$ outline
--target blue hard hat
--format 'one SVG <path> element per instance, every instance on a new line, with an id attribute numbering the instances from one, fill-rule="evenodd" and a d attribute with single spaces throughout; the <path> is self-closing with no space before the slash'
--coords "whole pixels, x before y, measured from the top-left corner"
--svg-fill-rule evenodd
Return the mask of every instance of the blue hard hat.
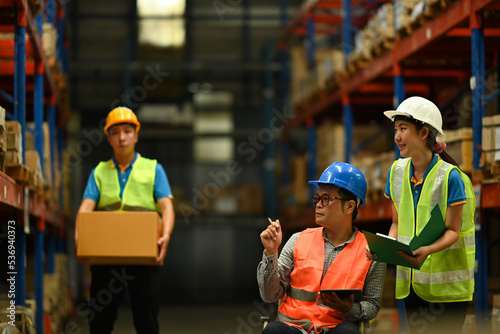
<path id="1" fill-rule="evenodd" d="M 367 183 L 364 176 L 360 170 L 354 166 L 350 164 L 342 162 L 335 162 L 328 167 L 327 167 L 320 177 L 318 181 L 309 181 L 308 183 L 314 185 L 319 188 L 320 184 L 328 184 L 337 186 L 350 192 L 357 196 L 361 202 L 360 206 L 365 203 L 365 199 L 367 188 Z"/>

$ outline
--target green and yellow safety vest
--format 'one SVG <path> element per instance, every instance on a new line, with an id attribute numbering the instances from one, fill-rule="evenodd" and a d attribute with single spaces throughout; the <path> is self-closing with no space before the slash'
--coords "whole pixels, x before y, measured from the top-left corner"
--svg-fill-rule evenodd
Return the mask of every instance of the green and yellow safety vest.
<path id="1" fill-rule="evenodd" d="M 407 297 L 410 291 L 410 281 L 414 290 L 419 297 L 429 302 L 455 302 L 472 300 L 474 288 L 475 242 L 474 216 L 475 206 L 475 198 L 470 178 L 454 166 L 442 160 L 438 161 L 428 174 L 424 182 L 417 206 L 416 216 L 409 174 L 411 160 L 408 158 L 395 161 L 391 168 L 390 179 L 390 191 L 392 199 L 398 212 L 398 240 L 407 244 L 415 235 L 420 233 L 430 218 L 431 209 L 438 203 L 443 217 L 446 217 L 448 197 L 448 181 L 450 172 L 456 168 L 459 172 L 465 185 L 466 203 L 463 208 L 461 231 L 458 240 L 449 247 L 443 250 L 429 255 L 419 270 L 398 266 L 396 277 L 396 299 L 402 299 Z"/>
<path id="2" fill-rule="evenodd" d="M 122 198 L 120 198 L 120 186 L 118 176 L 117 169 L 113 167 L 113 163 L 111 160 L 100 162 L 95 170 L 95 180 L 100 193 L 97 210 L 102 211 L 158 211 L 161 215 L 161 211 L 154 198 L 153 191 L 154 189 L 155 175 L 157 161 L 145 158 L 139 156 L 134 163 L 127 182 L 123 191 Z"/>

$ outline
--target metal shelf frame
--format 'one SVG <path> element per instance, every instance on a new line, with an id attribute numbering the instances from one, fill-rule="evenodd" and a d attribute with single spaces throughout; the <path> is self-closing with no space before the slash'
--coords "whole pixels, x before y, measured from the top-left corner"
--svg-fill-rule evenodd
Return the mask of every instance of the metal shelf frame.
<path id="1" fill-rule="evenodd" d="M 7 112 L 7 118 L 19 121 L 22 129 L 22 159 L 24 163 L 26 149 L 24 140 L 27 130 L 34 132 L 35 147 L 39 154 L 42 171 L 44 167 L 43 124 L 45 115 L 49 123 L 52 177 L 51 184 L 55 190 L 55 149 L 59 150 L 59 156 L 62 160 L 63 138 L 63 126 L 66 122 L 68 111 L 61 102 L 53 75 L 43 52 L 42 39 L 44 12 L 34 16 L 26 0 L 0 0 L 0 10 L 6 13 L 13 12 L 12 22 L 5 21 L 0 24 L 0 32 L 14 32 L 14 50 L 12 54 L 5 43 L 2 52 L 8 54 L 9 60 L 2 61 L 0 96 L 10 104 L 6 109 L 12 108 L 13 113 Z M 64 229 L 64 217 L 60 207 L 49 207 L 44 198 L 20 185 L 5 174 L 0 173 L 0 210 L 13 210 L 16 221 L 16 288 L 15 301 L 17 305 L 25 305 L 26 293 L 26 274 L 25 265 L 27 236 L 25 231 L 30 219 L 35 219 L 34 244 L 34 293 L 36 304 L 35 321 L 38 333 L 44 333 L 43 295 L 44 259 L 46 259 L 48 272 L 53 274 L 55 259 L 55 242 L 53 247 L 50 240 L 55 240 Z M 60 55 L 65 54 L 62 47 L 64 23 L 61 18 L 65 5 L 57 4 L 55 0 L 47 0 L 47 19 L 59 28 L 59 45 Z M 32 107 L 33 113 L 34 129 L 28 129 L 26 124 L 27 112 Z M 45 253 L 44 239 L 49 232 L 49 251 Z M 13 96 L 5 91 L 5 87 L 13 88 Z M 32 93 L 34 98 L 27 100 L 27 93 Z M 59 132 L 59 140 L 56 144 L 55 132 Z M 51 229 L 46 229 L 46 222 L 51 224 Z M 62 183 L 58 191 L 62 194 Z M 27 34 L 29 40 L 24 39 Z"/>

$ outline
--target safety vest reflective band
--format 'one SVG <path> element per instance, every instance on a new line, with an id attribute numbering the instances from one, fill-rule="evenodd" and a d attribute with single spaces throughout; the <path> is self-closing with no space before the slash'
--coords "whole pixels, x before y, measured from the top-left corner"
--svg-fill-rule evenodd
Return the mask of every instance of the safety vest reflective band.
<path id="1" fill-rule="evenodd" d="M 449 302 L 468 301 L 472 300 L 474 287 L 475 241 L 474 221 L 475 199 L 470 179 L 457 168 L 465 185 L 466 203 L 463 207 L 461 230 L 458 240 L 448 248 L 428 256 L 419 270 L 398 266 L 396 277 L 396 298 L 401 299 L 407 297 L 410 291 L 410 283 L 419 297 L 429 302 Z M 399 159 L 391 166 L 390 183 L 391 197 L 398 212 L 398 221 L 403 223 L 398 223 L 398 240 L 407 243 L 424 228 L 430 217 L 431 210 L 437 203 L 444 218 L 448 208 L 448 186 L 449 174 L 456 167 L 441 160 L 430 170 L 424 182 L 417 206 L 417 211 L 415 216 L 413 194 L 411 188 L 409 171 L 411 159 Z"/>
<path id="2" fill-rule="evenodd" d="M 99 163 L 95 170 L 95 180 L 100 193 L 99 201 L 97 205 L 97 210 L 104 211 L 156 211 L 160 213 L 160 209 L 154 199 L 153 192 L 154 188 L 155 174 L 157 161 L 145 158 L 139 156 L 134 163 L 127 182 L 123 191 L 122 200 L 120 197 L 120 185 L 119 183 L 117 169 L 112 167 L 112 160 Z"/>
<path id="3" fill-rule="evenodd" d="M 364 248 L 367 244 L 363 233 L 357 232 L 353 241 L 347 244 L 343 250 L 335 257 L 322 280 L 325 257 L 325 241 L 323 237 L 323 228 L 310 228 L 301 232 L 295 244 L 294 251 L 294 268 L 291 274 L 291 287 L 283 298 L 278 311 L 277 320 L 293 326 L 302 328 L 308 332 L 313 329 L 318 333 L 324 328 L 332 328 L 342 322 L 340 314 L 336 311 L 321 303 L 319 299 L 319 293 L 321 289 L 362 289 L 372 261 L 367 261 Z"/>

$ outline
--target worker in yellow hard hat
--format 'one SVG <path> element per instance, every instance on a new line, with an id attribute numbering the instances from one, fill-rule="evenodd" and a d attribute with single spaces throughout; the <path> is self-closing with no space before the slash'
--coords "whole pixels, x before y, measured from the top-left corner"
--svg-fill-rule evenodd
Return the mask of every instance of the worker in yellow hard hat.
<path id="1" fill-rule="evenodd" d="M 101 162 L 92 171 L 85 190 L 79 212 L 88 212 L 96 210 L 119 211 L 157 211 L 162 217 L 162 233 L 157 241 L 160 249 L 156 262 L 163 263 L 174 226 L 173 196 L 164 168 L 155 160 L 142 157 L 135 150 L 141 125 L 133 111 L 125 107 L 117 107 L 108 114 L 104 130 L 114 153 L 110 160 Z M 125 287 L 129 289 L 134 325 L 138 333 L 159 333 L 158 315 L 159 311 L 160 266 L 95 265 L 91 265 L 92 278 L 90 290 L 92 303 L 89 307 L 88 314 L 90 333 L 111 333 L 117 312 Z M 78 241 L 78 235 L 75 233 L 75 245 Z M 103 295 L 103 291 L 110 292 Z"/>

